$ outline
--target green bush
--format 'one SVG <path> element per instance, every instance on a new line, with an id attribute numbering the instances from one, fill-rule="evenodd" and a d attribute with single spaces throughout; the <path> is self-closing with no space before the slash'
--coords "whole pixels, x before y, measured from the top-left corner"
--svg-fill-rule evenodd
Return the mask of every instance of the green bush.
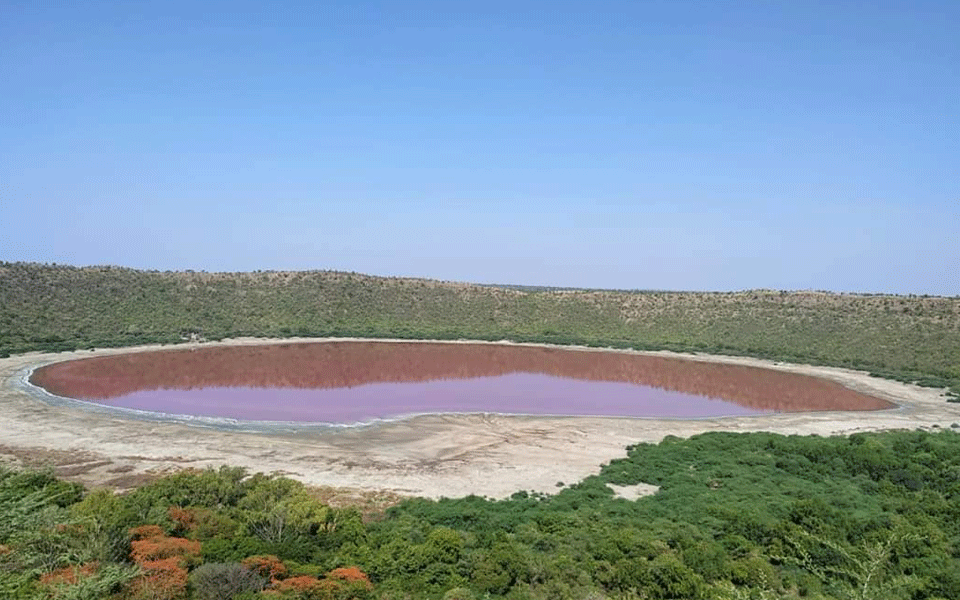
<path id="1" fill-rule="evenodd" d="M 190 575 L 190 584 L 193 591 L 193 597 L 199 600 L 232 600 L 245 593 L 258 592 L 264 589 L 268 583 L 266 579 L 257 573 L 238 563 L 206 563 L 197 567 Z"/>

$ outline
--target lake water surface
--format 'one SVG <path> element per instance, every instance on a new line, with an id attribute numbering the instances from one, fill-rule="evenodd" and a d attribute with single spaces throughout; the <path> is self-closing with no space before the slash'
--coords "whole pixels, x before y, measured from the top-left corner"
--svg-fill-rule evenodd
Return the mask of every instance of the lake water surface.
<path id="1" fill-rule="evenodd" d="M 510 414 L 676 418 L 698 418 L 803 411 L 885 409 L 894 405 L 823 379 L 759 368 L 624 353 L 510 345 L 457 343 L 327 342 L 236 346 L 216 346 L 103 356 L 52 364 L 35 370 L 31 382 L 57 395 L 119 407 L 174 414 L 247 420 L 348 424 L 427 413 L 501 413 Z"/>

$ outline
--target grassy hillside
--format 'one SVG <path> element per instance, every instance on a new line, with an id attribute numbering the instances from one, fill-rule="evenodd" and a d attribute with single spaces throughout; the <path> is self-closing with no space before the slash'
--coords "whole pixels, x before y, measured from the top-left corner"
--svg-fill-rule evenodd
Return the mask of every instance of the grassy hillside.
<path id="1" fill-rule="evenodd" d="M 328 271 L 227 273 L 143 271 L 112 267 L 83 268 L 0 262 L 0 354 L 178 341 L 194 332 L 208 339 L 241 336 L 314 336 L 351 335 L 375 337 L 504 339 L 734 354 L 865 369 L 889 377 L 960 389 L 960 298 L 761 291 L 725 293 L 590 291 L 485 286 L 414 279 L 385 278 Z"/>

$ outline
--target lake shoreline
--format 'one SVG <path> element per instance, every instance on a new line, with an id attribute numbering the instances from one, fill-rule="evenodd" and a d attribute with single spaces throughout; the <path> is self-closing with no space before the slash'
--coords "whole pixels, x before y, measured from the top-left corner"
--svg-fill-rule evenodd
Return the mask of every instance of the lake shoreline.
<path id="1" fill-rule="evenodd" d="M 281 432 L 268 435 L 201 428 L 189 424 L 140 421 L 40 402 L 17 383 L 24 371 L 55 362 L 93 356 L 223 345 L 244 345 L 331 342 L 338 341 L 415 342 L 411 340 L 340 338 L 321 340 L 313 338 L 273 339 L 243 338 L 211 343 L 102 349 L 51 354 L 32 353 L 0 359 L 0 456 L 18 464 L 50 464 L 58 474 L 91 486 L 125 489 L 146 478 L 184 468 L 203 468 L 229 464 L 257 471 L 282 473 L 309 484 L 433 497 L 455 497 L 474 494 L 503 498 L 520 489 L 555 492 L 557 482 L 574 482 L 598 471 L 601 464 L 625 455 L 626 446 L 640 442 L 657 442 L 667 435 L 685 437 L 707 431 L 768 431 L 789 434 L 831 435 L 890 429 L 947 428 L 960 421 L 960 404 L 947 403 L 942 391 L 878 378 L 850 369 L 791 364 L 741 357 L 560 346 L 564 350 L 609 351 L 751 366 L 810 375 L 895 403 L 897 408 L 879 411 L 797 413 L 688 420 L 493 415 L 426 415 L 334 432 Z M 509 342 L 417 340 L 425 343 L 516 344 Z M 521 344 L 536 347 L 557 347 L 546 344 Z"/>

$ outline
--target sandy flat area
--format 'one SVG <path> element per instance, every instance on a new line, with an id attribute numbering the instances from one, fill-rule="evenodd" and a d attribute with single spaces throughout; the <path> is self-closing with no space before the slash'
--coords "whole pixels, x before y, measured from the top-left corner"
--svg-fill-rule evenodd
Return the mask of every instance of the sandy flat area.
<path id="1" fill-rule="evenodd" d="M 625 455 L 626 446 L 639 442 L 657 442 L 667 435 L 686 436 L 708 431 L 752 431 L 828 435 L 891 429 L 928 429 L 960 427 L 960 404 L 946 402 L 942 391 L 871 377 L 867 374 L 846 369 L 777 363 L 758 359 L 658 352 L 646 354 L 755 366 L 821 377 L 897 404 L 899 408 L 872 412 L 783 413 L 772 415 L 694 420 L 473 415 L 427 415 L 365 427 L 295 433 L 239 433 L 177 423 L 139 420 L 72 406 L 59 406 L 44 402 L 42 393 L 23 384 L 23 376 L 33 368 L 50 363 L 97 355 L 192 347 L 186 344 L 46 354 L 34 353 L 0 359 L 0 460 L 29 465 L 51 464 L 59 475 L 90 485 L 125 489 L 153 475 L 190 467 L 199 468 L 228 464 L 256 471 L 282 473 L 311 485 L 434 497 L 457 497 L 474 494 L 500 498 L 519 490 L 556 492 L 558 482 L 572 483 L 597 472 L 602 464 Z M 319 342 L 315 339 L 258 340 L 236 339 L 217 344 Z M 598 350 L 572 347 L 569 351 Z"/>

